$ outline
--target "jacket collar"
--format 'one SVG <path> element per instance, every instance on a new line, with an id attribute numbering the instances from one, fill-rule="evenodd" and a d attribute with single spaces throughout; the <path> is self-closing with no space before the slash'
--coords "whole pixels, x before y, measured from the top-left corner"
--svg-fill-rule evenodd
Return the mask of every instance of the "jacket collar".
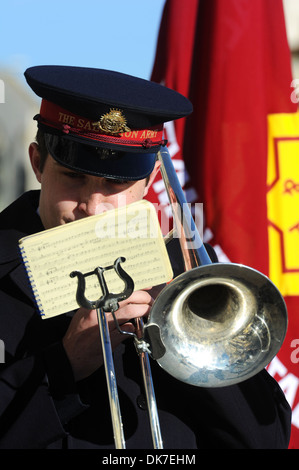
<path id="1" fill-rule="evenodd" d="M 9 263 L 17 264 L 21 262 L 21 258 L 20 254 L 18 241 L 23 237 L 44 230 L 42 223 L 37 211 L 40 191 L 30 191 L 25 193 L 3 211 L 0 215 L 0 266 Z"/>
<path id="2" fill-rule="evenodd" d="M 40 191 L 31 191 L 24 194 L 4 210 L 0 215 L 0 279 L 7 275 L 9 275 L 13 281 L 29 298 L 33 298 L 31 287 L 26 272 L 24 264 L 23 264 L 18 242 L 22 237 L 44 230 L 43 226 L 37 212 Z"/>

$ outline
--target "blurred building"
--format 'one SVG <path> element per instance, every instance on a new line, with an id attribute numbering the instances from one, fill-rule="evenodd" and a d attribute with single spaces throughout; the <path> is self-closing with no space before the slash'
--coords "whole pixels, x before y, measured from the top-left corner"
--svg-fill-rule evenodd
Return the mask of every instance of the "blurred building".
<path id="1" fill-rule="evenodd" d="M 39 103 L 28 91 L 14 73 L 0 70 L 1 86 L 0 93 L 0 211 L 4 208 L 26 189 L 39 187 L 32 172 L 29 167 L 28 150 L 29 143 L 33 141 L 36 133 L 36 123 L 33 119 L 33 116 L 38 113 Z"/>
<path id="2" fill-rule="evenodd" d="M 39 101 L 20 78 L 18 74 L 12 71 L 5 71 L 0 69 L 0 211 L 5 207 L 24 191 L 30 189 L 38 188 L 39 184 L 36 181 L 30 166 L 28 156 L 28 147 L 31 141 L 33 141 L 36 133 L 36 123 L 32 117 L 39 112 Z M 283 0 L 285 10 L 285 14 L 288 38 L 292 55 L 293 77 L 298 80 L 299 86 L 299 0 Z M 292 90 L 290 85 L 290 96 Z"/>

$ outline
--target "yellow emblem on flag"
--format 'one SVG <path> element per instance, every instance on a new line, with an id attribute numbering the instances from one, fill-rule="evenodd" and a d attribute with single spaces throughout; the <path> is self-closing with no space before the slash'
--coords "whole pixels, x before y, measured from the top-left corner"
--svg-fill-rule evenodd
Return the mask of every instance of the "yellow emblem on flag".
<path id="1" fill-rule="evenodd" d="M 268 134 L 267 195 L 268 230 L 269 248 L 269 276 L 284 296 L 299 296 L 299 291 L 299 113 L 268 115 Z"/>

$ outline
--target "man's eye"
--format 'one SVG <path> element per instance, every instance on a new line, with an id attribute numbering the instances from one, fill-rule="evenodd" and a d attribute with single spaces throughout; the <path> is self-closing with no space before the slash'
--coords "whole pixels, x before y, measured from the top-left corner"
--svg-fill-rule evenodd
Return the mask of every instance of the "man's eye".
<path id="1" fill-rule="evenodd" d="M 117 185 L 123 185 L 128 184 L 128 181 L 127 180 L 117 179 L 112 179 L 108 178 L 106 179 L 109 183 Z"/>

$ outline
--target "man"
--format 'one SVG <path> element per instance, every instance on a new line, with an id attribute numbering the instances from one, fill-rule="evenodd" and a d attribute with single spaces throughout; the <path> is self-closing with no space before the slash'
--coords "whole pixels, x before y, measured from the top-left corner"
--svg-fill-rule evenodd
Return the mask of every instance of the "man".
<path id="1" fill-rule="evenodd" d="M 113 448 L 114 444 L 98 326 L 95 310 L 82 309 L 42 321 L 37 311 L 18 249 L 18 240 L 23 236 L 99 213 L 118 204 L 131 203 L 144 197 L 158 170 L 156 155 L 163 142 L 163 122 L 187 116 L 192 110 L 191 102 L 175 92 L 159 85 L 115 72 L 74 67 L 42 66 L 28 69 L 25 73 L 28 84 L 42 99 L 40 114 L 36 118 L 39 128 L 37 142 L 30 145 L 29 154 L 33 170 L 41 186 L 41 191 L 26 193 L 0 214 L 0 262 L 1 290 L 0 330 L 6 353 L 0 376 L 0 448 Z M 290 430 L 290 410 L 278 385 L 265 371 L 239 385 L 216 389 L 202 389 L 174 380 L 153 361 L 152 370 L 164 447 L 171 449 L 220 448 L 287 448 Z M 152 444 L 138 359 L 133 343 L 118 333 L 114 323 L 108 315 L 127 448 L 152 448 Z M 153 300 L 149 291 L 137 291 L 119 305 L 116 315 L 123 330 L 134 331 L 133 318 L 148 316 Z"/>

